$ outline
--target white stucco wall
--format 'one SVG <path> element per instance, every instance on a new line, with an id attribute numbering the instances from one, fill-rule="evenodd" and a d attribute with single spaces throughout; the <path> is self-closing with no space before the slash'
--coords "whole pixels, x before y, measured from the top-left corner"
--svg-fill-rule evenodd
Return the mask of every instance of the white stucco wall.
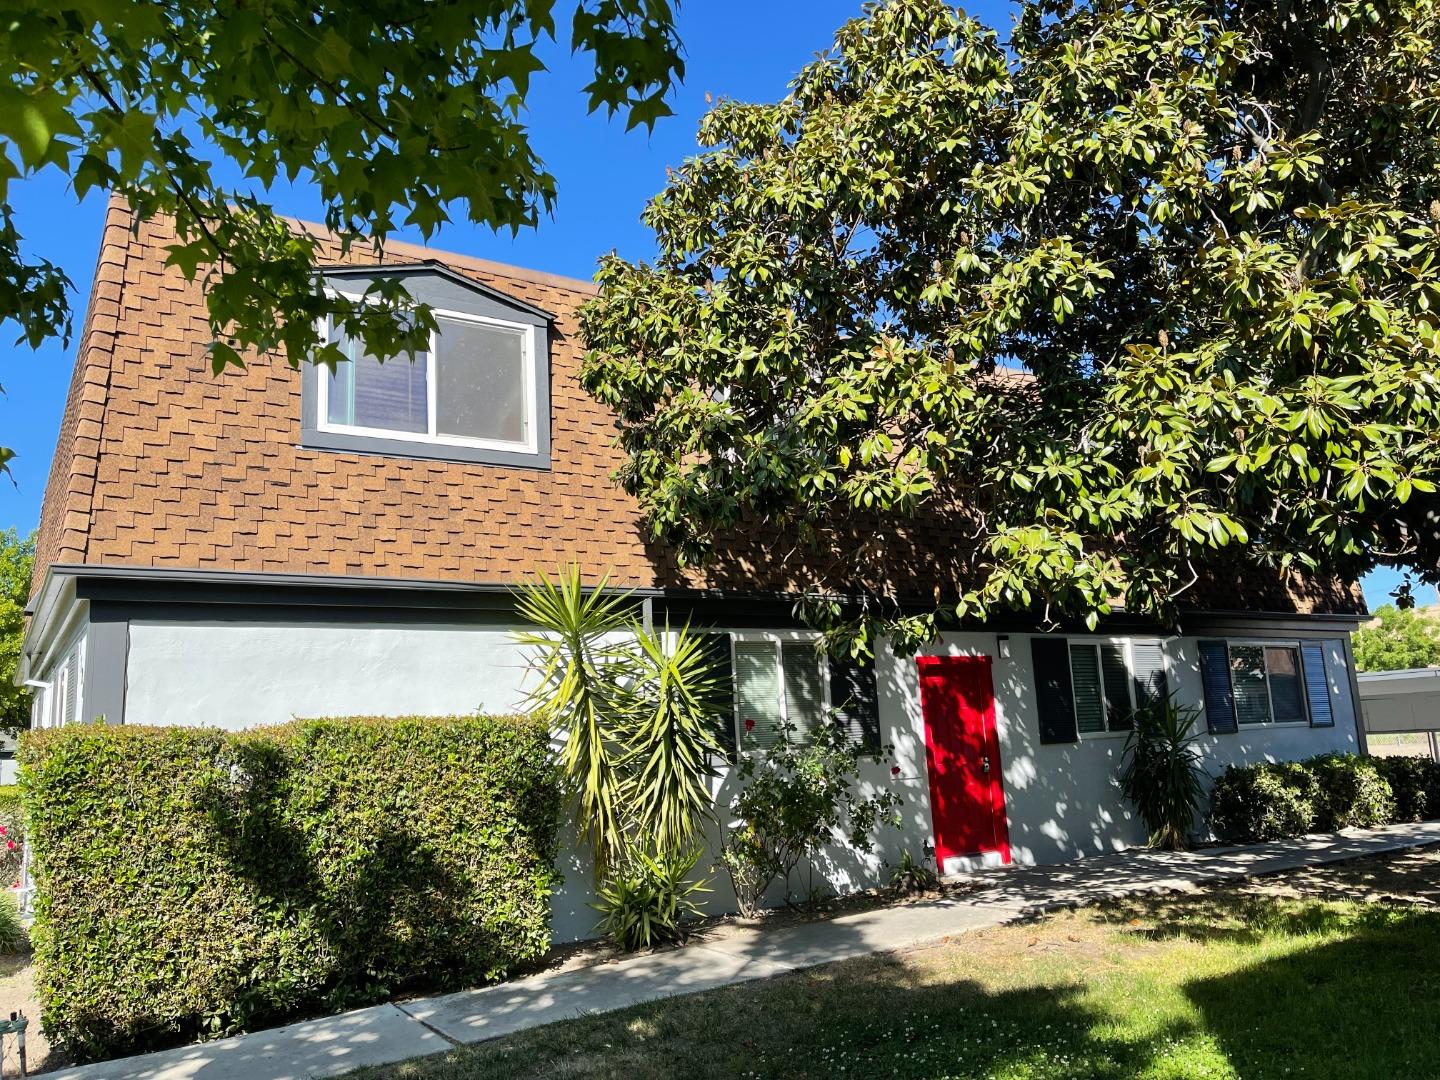
<path id="1" fill-rule="evenodd" d="M 127 668 L 126 723 L 185 724 L 235 728 L 288 721 L 294 716 L 432 714 L 514 710 L 523 702 L 524 654 L 504 626 L 194 624 L 132 621 Z M 1062 745 L 1040 745 L 1029 637 L 1010 635 L 1010 658 L 999 658 L 995 634 L 948 634 L 929 652 L 939 655 L 991 655 L 994 659 L 995 708 L 1012 856 L 1017 863 L 1052 862 L 1143 843 L 1145 831 L 1114 785 L 1125 737 L 1105 736 Z M 896 860 L 907 850 L 919 860 L 933 840 L 917 664 L 882 651 L 876 662 L 882 739 L 893 745 L 900 776 L 891 776 L 888 763 L 865 762 L 861 790 L 891 789 L 903 798 L 902 826 L 882 828 L 876 850 L 867 856 L 842 847 L 831 850 L 795 884 L 843 892 L 882 883 Z M 1336 720 L 1335 728 L 1275 727 L 1201 739 L 1205 765 L 1213 776 L 1231 762 L 1295 758 L 1357 748 L 1355 713 L 1343 651 L 1338 642 L 1328 648 L 1327 665 Z M 574 846 L 572 832 L 562 835 L 564 885 L 554 898 L 554 931 L 559 942 L 590 936 L 595 922 L 588 858 Z M 1187 703 L 1203 704 L 1195 641 L 1174 638 L 1166 645 L 1170 683 Z M 716 911 L 734 910 L 727 878 L 717 866 L 707 907 Z M 728 806 L 736 781 L 728 772 L 716 780 L 717 805 Z"/>
<path id="2" fill-rule="evenodd" d="M 127 658 L 126 724 L 213 726 L 230 729 L 285 722 L 296 717 L 359 715 L 443 715 L 475 711 L 512 712 L 521 706 L 525 662 L 509 631 L 499 627 L 437 626 L 195 624 L 131 621 Z"/>

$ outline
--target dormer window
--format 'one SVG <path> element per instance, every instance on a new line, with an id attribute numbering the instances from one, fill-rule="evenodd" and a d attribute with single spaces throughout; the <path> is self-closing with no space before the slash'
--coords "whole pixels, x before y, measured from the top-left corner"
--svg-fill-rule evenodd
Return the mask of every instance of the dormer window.
<path id="1" fill-rule="evenodd" d="M 364 352 L 362 343 L 339 332 L 331 335 L 349 360 L 320 378 L 320 430 L 534 453 L 535 413 L 534 377 L 535 328 L 455 313 L 435 311 L 438 329 L 431 337 L 430 349 L 413 357 L 399 356 L 382 363 Z"/>
<path id="2" fill-rule="evenodd" d="M 437 327 L 425 352 L 379 361 L 365 352 L 363 343 L 330 326 L 327 333 L 348 358 L 332 371 L 310 365 L 305 370 L 303 444 L 317 448 L 543 468 L 549 465 L 549 315 L 436 265 L 423 266 L 386 268 L 385 276 L 399 279 L 416 301 L 430 305 Z M 381 271 L 340 268 L 327 274 L 327 287 L 360 294 Z"/>

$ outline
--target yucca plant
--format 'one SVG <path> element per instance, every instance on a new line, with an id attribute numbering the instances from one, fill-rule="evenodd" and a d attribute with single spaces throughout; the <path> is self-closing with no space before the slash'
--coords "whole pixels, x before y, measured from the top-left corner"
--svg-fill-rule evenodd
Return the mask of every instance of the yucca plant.
<path id="1" fill-rule="evenodd" d="M 629 813 L 633 815 L 635 832 L 658 850 L 675 850 L 696 842 L 714 805 L 708 781 L 717 773 L 711 761 L 722 752 L 714 733 L 717 719 L 728 709 L 728 689 L 707 652 L 704 641 L 686 627 L 657 634 L 638 627 L 632 629 L 638 664 L 630 689 L 633 721 L 628 738 L 623 780 Z"/>
<path id="2" fill-rule="evenodd" d="M 529 695 L 531 709 L 566 732 L 561 768 L 579 805 L 577 818 L 583 838 L 591 842 L 598 874 L 623 846 L 624 836 L 620 815 L 624 802 L 622 770 L 634 702 L 622 691 L 629 677 L 627 653 L 614 640 L 630 625 L 624 597 L 605 593 L 606 578 L 587 594 L 577 566 L 552 581 L 542 573 L 517 591 L 517 613 L 540 630 L 516 633 L 516 640 L 531 649 L 531 668 L 538 678 Z"/>
<path id="3" fill-rule="evenodd" d="M 712 808 L 709 780 L 716 774 L 711 758 L 721 753 L 712 729 L 725 704 L 718 671 L 708 659 L 701 638 L 688 629 L 652 631 L 640 624 L 631 594 L 607 594 L 608 576 L 593 589 L 584 588 L 579 567 L 572 566 L 553 581 L 543 574 L 518 589 L 518 613 L 537 628 L 515 635 L 530 650 L 536 685 L 530 690 L 530 704 L 566 734 L 561 764 L 577 802 L 577 822 L 594 853 L 597 884 L 642 857 L 642 853 L 687 850 L 699 839 Z"/>
<path id="4" fill-rule="evenodd" d="M 651 855 L 639 850 L 628 853 L 624 864 L 614 867 L 598 888 L 599 901 L 592 906 L 602 913 L 598 929 L 622 949 L 634 950 L 678 940 L 684 935 L 686 921 L 701 914 L 694 897 L 709 891 L 704 881 L 692 880 L 692 875 L 702 855 L 702 848 L 676 849 Z"/>
<path id="5" fill-rule="evenodd" d="M 1178 706 L 1173 699 L 1159 698 L 1135 711 L 1132 729 L 1124 749 L 1120 784 L 1123 794 L 1136 808 L 1149 831 L 1149 846 L 1169 850 L 1184 850 L 1204 795 L 1204 779 L 1195 745 L 1199 737 L 1196 728 L 1197 709 Z"/>

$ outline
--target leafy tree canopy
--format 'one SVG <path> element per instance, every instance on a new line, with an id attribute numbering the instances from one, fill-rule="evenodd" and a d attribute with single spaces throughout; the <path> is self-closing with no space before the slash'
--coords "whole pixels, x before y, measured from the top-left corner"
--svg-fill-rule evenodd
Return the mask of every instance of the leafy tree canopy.
<path id="1" fill-rule="evenodd" d="M 1440 666 L 1440 622 L 1435 617 L 1435 612 L 1417 608 L 1402 609 L 1386 604 L 1375 611 L 1376 623 L 1362 627 L 1352 636 L 1357 668 L 1362 671 L 1402 670 Z"/>
<path id="2" fill-rule="evenodd" d="M 397 289 L 377 288 L 369 303 L 320 294 L 314 283 L 315 239 L 291 232 L 262 195 L 278 179 L 310 182 L 324 201 L 325 223 L 348 247 L 411 225 L 428 237 L 454 213 L 476 224 L 514 230 L 534 224 L 555 200 L 555 184 L 532 148 L 522 115 L 531 77 L 543 68 L 535 47 L 556 32 L 556 0 L 483 0 L 473 3 L 408 0 L 256 0 L 213 3 L 184 0 L 11 0 L 0 15 L 0 322 L 13 319 L 30 345 L 70 333 L 69 281 L 62 267 L 25 255 L 9 200 L 9 183 L 57 169 L 81 196 L 97 186 L 122 193 L 142 221 L 162 212 L 174 215 L 179 237 L 167 259 L 191 278 L 205 274 L 214 368 L 243 364 L 243 354 L 283 348 L 293 364 L 308 356 L 333 364 L 343 357 L 318 339 L 317 320 L 328 313 L 382 358 L 421 346 L 433 323 L 426 309 L 411 312 Z M 664 96 L 683 72 L 670 0 L 578 0 L 570 18 L 570 42 L 595 60 L 588 105 L 648 126 L 669 112 Z M 242 175 L 239 184 L 222 183 L 221 173 Z M 0 468 L 14 455 L 0 447 Z"/>
<path id="3" fill-rule="evenodd" d="M 722 531 L 749 520 L 805 531 L 869 511 L 949 528 L 963 583 L 917 615 L 878 588 L 844 625 L 889 629 L 903 648 L 933 634 L 938 616 L 981 617 L 1004 608 L 1099 617 L 1114 605 L 1169 618 L 1198 574 L 1306 571 L 1354 576 L 1381 562 L 1436 578 L 1435 488 L 1440 451 L 1440 51 L 1436 0 L 1024 0 L 1009 40 L 937 0 L 892 0 L 869 7 L 775 104 L 720 103 L 701 124 L 702 153 L 679 168 L 643 216 L 658 242 L 654 264 L 604 260 L 601 295 L 585 313 L 587 387 L 619 412 L 626 487 L 639 496 L 654 534 L 704 562 Z M 847 591 L 843 558 L 816 581 L 816 593 Z"/>
<path id="4" fill-rule="evenodd" d="M 24 611 L 30 588 L 35 552 L 35 533 L 22 539 L 14 528 L 0 532 L 0 731 L 14 733 L 30 724 L 30 690 L 14 685 L 14 678 L 18 667 L 24 630 Z"/>

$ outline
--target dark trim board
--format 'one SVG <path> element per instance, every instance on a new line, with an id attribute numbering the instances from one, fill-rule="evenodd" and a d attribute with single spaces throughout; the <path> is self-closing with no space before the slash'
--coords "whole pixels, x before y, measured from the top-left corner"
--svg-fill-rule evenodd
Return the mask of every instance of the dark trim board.
<path id="1" fill-rule="evenodd" d="M 358 575 L 332 575 L 165 568 L 69 565 L 52 565 L 42 594 L 60 579 L 73 579 L 78 599 L 118 602 L 343 608 L 389 611 L 397 610 L 506 612 L 513 607 L 514 586 L 509 583 L 398 579 Z M 1193 612 L 1183 617 L 1179 631 L 1122 612 L 1105 620 L 1093 632 L 1077 620 L 1046 628 L 1023 614 L 999 617 L 984 624 L 970 623 L 943 627 L 946 631 L 1015 634 L 1055 633 L 1072 635 L 1141 633 L 1166 636 L 1237 635 L 1263 630 L 1303 636 L 1331 636 L 1349 631 L 1364 618 L 1358 615 L 1298 615 L 1291 613 Z M 753 594 L 687 589 L 636 588 L 611 590 L 632 596 L 638 606 L 648 602 L 654 624 L 800 629 L 805 625 L 794 616 L 795 595 Z"/>
<path id="2" fill-rule="evenodd" d="M 129 638 L 129 613 L 124 606 L 101 601 L 91 601 L 84 669 L 84 683 L 81 698 L 84 704 L 87 722 L 103 717 L 108 724 L 123 724 L 126 698 Z"/>
<path id="3" fill-rule="evenodd" d="M 512 608 L 430 609 L 349 605 L 328 607 L 311 604 L 247 603 L 204 604 L 166 600 L 130 600 L 106 600 L 105 606 L 122 616 L 127 623 L 148 623 L 206 627 L 235 626 L 266 627 L 343 627 L 381 630 L 391 628 L 462 630 L 517 630 L 526 626 L 514 614 Z"/>
<path id="4" fill-rule="evenodd" d="M 378 279 L 399 279 L 402 283 L 416 276 L 430 276 L 448 282 L 459 289 L 485 297 L 509 309 L 522 311 L 546 322 L 552 322 L 556 319 L 553 313 L 456 271 L 440 261 L 432 259 L 404 263 L 336 264 L 319 267 L 319 273 L 324 280 L 359 278 L 366 283 Z M 431 302 L 424 297 L 418 297 L 423 302 Z"/>

